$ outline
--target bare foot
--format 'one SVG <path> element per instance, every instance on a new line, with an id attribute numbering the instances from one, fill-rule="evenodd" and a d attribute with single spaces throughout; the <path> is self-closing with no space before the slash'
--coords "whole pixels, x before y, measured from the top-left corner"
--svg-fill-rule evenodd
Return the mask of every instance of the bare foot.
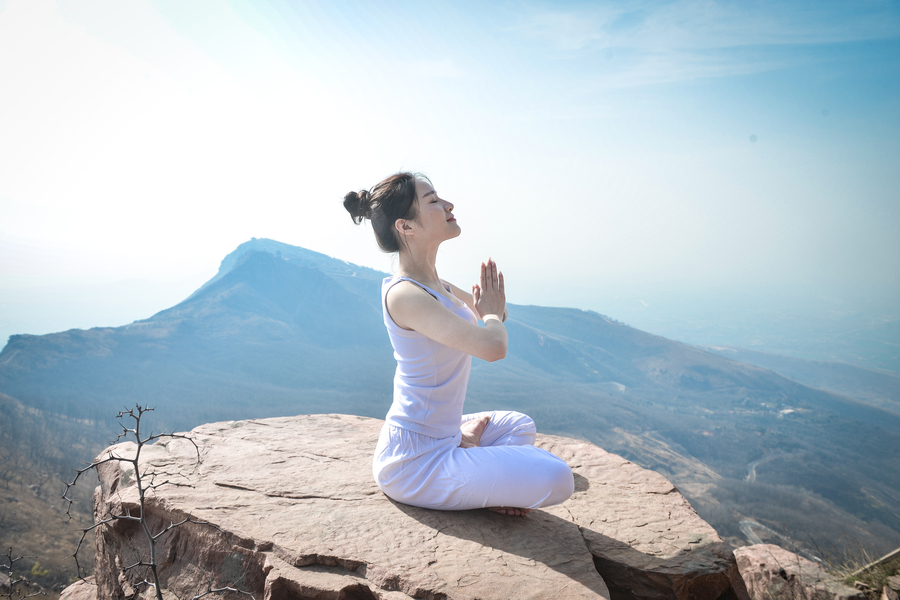
<path id="1" fill-rule="evenodd" d="M 463 449 L 477 447 L 480 445 L 480 440 L 487 425 L 490 419 L 489 415 L 467 421 L 461 425 L 462 439 L 459 447 Z"/>
<path id="2" fill-rule="evenodd" d="M 512 516 L 520 516 L 525 517 L 530 511 L 530 509 L 526 509 L 509 507 L 489 507 L 488 510 L 501 514 Z"/>

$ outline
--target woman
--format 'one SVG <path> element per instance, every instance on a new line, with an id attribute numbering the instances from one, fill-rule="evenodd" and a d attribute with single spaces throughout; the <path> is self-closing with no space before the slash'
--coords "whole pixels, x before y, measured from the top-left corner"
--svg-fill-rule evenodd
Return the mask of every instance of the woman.
<path id="1" fill-rule="evenodd" d="M 462 411 L 473 356 L 492 362 L 505 357 L 507 349 L 506 315 L 504 280 L 492 259 L 481 265 L 480 282 L 473 286 L 470 294 L 440 279 L 436 269 L 436 254 L 441 243 L 460 234 L 460 228 L 453 215 L 454 204 L 440 197 L 426 177 L 410 173 L 400 173 L 383 180 L 369 191 L 349 192 L 343 202 L 356 224 L 370 218 L 379 244 L 385 252 L 399 252 L 399 269 L 394 277 L 385 278 L 382 289 L 384 319 L 398 364 L 394 380 L 394 396 L 374 455 L 373 474 L 383 492 L 398 502 L 433 509 L 456 510 L 487 508 L 503 514 L 524 516 L 530 509 L 560 504 L 573 493 L 573 475 L 565 462 L 547 451 L 533 447 L 536 429 L 533 421 L 523 413 L 502 411 L 464 415 Z"/>

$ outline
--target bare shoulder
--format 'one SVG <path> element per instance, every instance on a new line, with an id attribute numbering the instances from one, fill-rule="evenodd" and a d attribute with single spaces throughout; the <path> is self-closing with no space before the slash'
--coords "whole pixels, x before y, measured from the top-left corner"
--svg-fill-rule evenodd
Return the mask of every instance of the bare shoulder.
<path id="1" fill-rule="evenodd" d="M 422 287 L 408 280 L 403 280 L 390 287 L 386 295 L 386 299 L 390 307 L 394 305 L 405 305 L 409 303 L 417 304 L 424 300 L 434 300 L 432 294 Z"/>
<path id="2" fill-rule="evenodd" d="M 386 294 L 385 301 L 389 314 L 396 324 L 406 329 L 415 329 L 414 323 L 423 315 L 435 312 L 447 311 L 431 293 L 413 282 L 405 280 L 399 282 L 391 287 Z"/>

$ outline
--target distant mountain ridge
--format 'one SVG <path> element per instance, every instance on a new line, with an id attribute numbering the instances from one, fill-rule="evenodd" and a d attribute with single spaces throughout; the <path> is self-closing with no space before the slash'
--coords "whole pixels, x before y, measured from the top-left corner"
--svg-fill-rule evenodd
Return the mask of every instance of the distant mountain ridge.
<path id="1" fill-rule="evenodd" d="M 743 539 L 737 523 L 744 516 L 777 528 L 781 523 L 800 531 L 821 522 L 793 505 L 812 502 L 833 521 L 900 545 L 900 474 L 895 457 L 900 456 L 900 416 L 871 405 L 806 386 L 772 372 L 637 330 L 589 310 L 510 305 L 508 358 L 495 364 L 475 360 L 466 410 L 517 409 L 533 415 L 543 432 L 582 437 L 670 477 L 724 537 Z M 41 336 L 14 335 L 0 354 L 0 391 L 36 408 L 78 418 L 103 420 L 122 407 L 138 402 L 156 406 L 159 425 L 184 431 L 205 422 L 313 413 L 338 412 L 382 418 L 390 405 L 394 360 L 382 322 L 380 289 L 383 273 L 272 240 L 253 239 L 224 258 L 218 273 L 181 303 L 124 327 L 73 330 Z M 766 513 L 765 504 L 747 504 L 749 495 L 762 493 L 781 496 L 778 515 Z M 753 483 L 743 483 L 749 465 L 762 459 Z"/>
<path id="2" fill-rule="evenodd" d="M 720 347 L 708 347 L 707 350 L 726 357 L 774 371 L 801 383 L 828 390 L 838 394 L 854 398 L 896 414 L 900 416 L 900 377 L 886 372 L 867 369 L 849 364 L 794 358 L 738 348 Z"/>

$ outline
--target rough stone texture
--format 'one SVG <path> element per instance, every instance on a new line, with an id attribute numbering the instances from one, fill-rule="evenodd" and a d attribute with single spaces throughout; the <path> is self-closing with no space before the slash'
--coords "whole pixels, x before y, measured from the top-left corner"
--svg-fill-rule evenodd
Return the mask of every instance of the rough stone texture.
<path id="1" fill-rule="evenodd" d="M 187 523 L 161 538 L 157 561 L 165 588 L 188 599 L 208 586 L 230 584 L 253 592 L 257 599 L 332 598 L 402 600 L 412 598 L 444 599 L 547 598 L 749 599 L 732 553 L 668 480 L 583 441 L 540 435 L 537 443 L 567 460 L 576 475 L 576 493 L 565 505 L 531 512 L 526 518 L 509 517 L 482 510 L 456 512 L 426 510 L 395 503 L 383 495 L 371 479 L 371 457 L 382 421 L 343 415 L 314 415 L 205 425 L 190 432 L 202 455 L 198 466 L 193 445 L 183 440 L 168 440 L 143 449 L 141 470 L 185 486 L 163 486 L 147 498 L 147 519 L 155 529 L 188 516 L 215 526 Z M 134 560 L 134 548 L 146 548 L 140 528 L 121 521 L 97 530 L 95 571 L 99 598 L 124 598 L 134 581 L 118 573 Z M 137 486 L 126 462 L 104 464 L 94 500 L 97 519 L 125 510 L 137 515 Z M 136 449 L 132 443 L 113 447 L 120 456 Z"/>
<path id="2" fill-rule="evenodd" d="M 64 589 L 58 600 L 97 600 L 97 588 L 93 581 L 93 577 L 89 577 L 85 580 L 80 580 Z"/>
<path id="3" fill-rule="evenodd" d="M 814 600 L 865 600 L 865 593 L 846 585 L 837 577 L 828 573 L 822 566 L 778 546 L 769 544 L 757 544 L 738 548 L 734 552 L 742 575 L 753 600 L 779 600 L 783 599 Z"/>
<path id="4" fill-rule="evenodd" d="M 594 558 L 595 565 L 616 598 L 688 599 L 747 598 L 747 593 L 730 547 L 723 543 L 713 528 L 700 518 L 674 485 L 657 473 L 642 468 L 616 455 L 607 452 L 589 443 L 555 436 L 539 436 L 538 444 L 567 461 L 576 476 L 576 494 L 560 507 L 550 508 L 550 512 L 567 513 L 581 531 Z"/>

